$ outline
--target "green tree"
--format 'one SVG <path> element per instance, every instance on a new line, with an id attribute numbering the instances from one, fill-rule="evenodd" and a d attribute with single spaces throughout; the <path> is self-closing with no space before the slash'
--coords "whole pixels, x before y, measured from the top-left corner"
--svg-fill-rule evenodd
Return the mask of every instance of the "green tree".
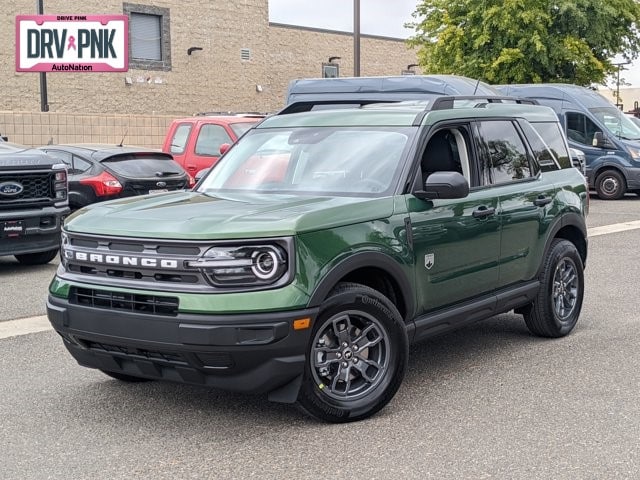
<path id="1" fill-rule="evenodd" d="M 640 51 L 640 34 L 637 27 L 640 21 L 640 3 L 636 0 L 422 0 L 413 16 L 417 20 L 409 25 L 417 34 L 408 40 L 411 45 L 418 47 L 418 58 L 423 71 L 435 74 L 456 74 L 476 78 L 492 83 L 525 83 L 558 82 L 579 84 L 604 83 L 607 76 L 615 73 L 616 69 L 611 60 L 616 54 L 628 61 L 637 58 Z"/>

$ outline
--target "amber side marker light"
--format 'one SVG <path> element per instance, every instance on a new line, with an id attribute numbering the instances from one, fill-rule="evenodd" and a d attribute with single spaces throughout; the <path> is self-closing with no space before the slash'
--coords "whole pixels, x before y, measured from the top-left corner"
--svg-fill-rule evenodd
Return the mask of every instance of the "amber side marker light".
<path id="1" fill-rule="evenodd" d="M 293 323 L 293 329 L 296 330 L 301 330 L 309 328 L 311 324 L 311 319 L 307 317 L 308 318 L 303 318 L 294 320 Z"/>

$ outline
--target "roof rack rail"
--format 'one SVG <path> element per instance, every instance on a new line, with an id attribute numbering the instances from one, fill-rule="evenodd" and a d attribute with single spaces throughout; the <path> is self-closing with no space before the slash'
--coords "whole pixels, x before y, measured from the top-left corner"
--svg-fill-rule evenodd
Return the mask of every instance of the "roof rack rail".
<path id="1" fill-rule="evenodd" d="M 429 111 L 438 110 L 443 110 L 456 108 L 455 102 L 462 100 L 473 100 L 478 102 L 473 108 L 482 108 L 491 103 L 504 103 L 509 102 L 518 104 L 539 105 L 538 101 L 534 99 L 509 96 L 465 95 L 465 96 L 445 95 L 424 99 L 429 102 L 424 109 L 415 120 L 419 122 Z M 375 98 L 345 98 L 347 99 L 319 100 L 312 100 L 295 102 L 288 105 L 275 114 L 280 115 L 307 112 L 318 106 L 327 106 L 339 108 L 357 108 L 368 105 L 375 104 L 391 104 L 408 102 L 403 99 Z"/>
<path id="2" fill-rule="evenodd" d="M 277 113 L 277 115 L 306 112 L 311 110 L 318 105 L 335 106 L 354 106 L 361 107 L 365 105 L 383 103 L 397 103 L 403 100 L 393 100 L 387 99 L 383 100 L 379 99 L 355 99 L 333 100 L 318 100 L 294 102 L 288 105 Z"/>
<path id="3" fill-rule="evenodd" d="M 503 103 L 506 101 L 513 102 L 519 104 L 523 104 L 538 105 L 539 103 L 534 99 L 511 96 L 488 96 L 475 95 L 471 96 L 442 96 L 435 99 L 429 109 L 430 110 L 442 110 L 455 108 L 454 103 L 455 101 L 464 100 L 473 100 L 486 101 L 475 106 L 480 107 L 485 105 L 488 103 Z"/>
<path id="4" fill-rule="evenodd" d="M 209 112 L 198 112 L 193 115 L 196 116 L 228 116 L 249 117 L 263 117 L 267 115 L 266 113 L 256 112 L 243 112 L 221 111 L 213 111 Z"/>

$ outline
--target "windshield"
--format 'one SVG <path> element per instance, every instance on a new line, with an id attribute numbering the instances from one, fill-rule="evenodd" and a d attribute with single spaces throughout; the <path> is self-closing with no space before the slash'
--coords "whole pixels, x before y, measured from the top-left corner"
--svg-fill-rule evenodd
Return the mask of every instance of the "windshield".
<path id="1" fill-rule="evenodd" d="M 614 135 L 619 138 L 627 140 L 640 140 L 640 127 L 637 125 L 619 110 L 613 106 L 611 107 L 593 108 L 589 109 L 600 122 Z"/>
<path id="2" fill-rule="evenodd" d="M 256 192 L 287 193 L 341 196 L 379 196 L 390 193 L 394 186 L 401 167 L 401 161 L 415 131 L 412 127 L 377 127 L 304 127 L 250 130 L 216 165 L 198 188 L 199 192 L 230 191 L 242 190 Z"/>

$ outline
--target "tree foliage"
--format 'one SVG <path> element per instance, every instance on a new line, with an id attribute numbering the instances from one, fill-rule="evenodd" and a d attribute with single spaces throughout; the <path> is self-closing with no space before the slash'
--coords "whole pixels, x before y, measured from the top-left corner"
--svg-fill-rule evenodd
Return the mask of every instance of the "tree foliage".
<path id="1" fill-rule="evenodd" d="M 611 60 L 617 55 L 627 60 L 637 58 L 640 51 L 640 3 L 636 0 L 422 0 L 413 16 L 417 20 L 407 26 L 415 28 L 416 35 L 409 39 L 410 44 L 418 47 L 419 62 L 425 72 L 432 73 L 465 75 L 492 83 L 537 83 L 558 82 L 579 84 L 604 83 L 605 78 L 618 70 Z"/>

